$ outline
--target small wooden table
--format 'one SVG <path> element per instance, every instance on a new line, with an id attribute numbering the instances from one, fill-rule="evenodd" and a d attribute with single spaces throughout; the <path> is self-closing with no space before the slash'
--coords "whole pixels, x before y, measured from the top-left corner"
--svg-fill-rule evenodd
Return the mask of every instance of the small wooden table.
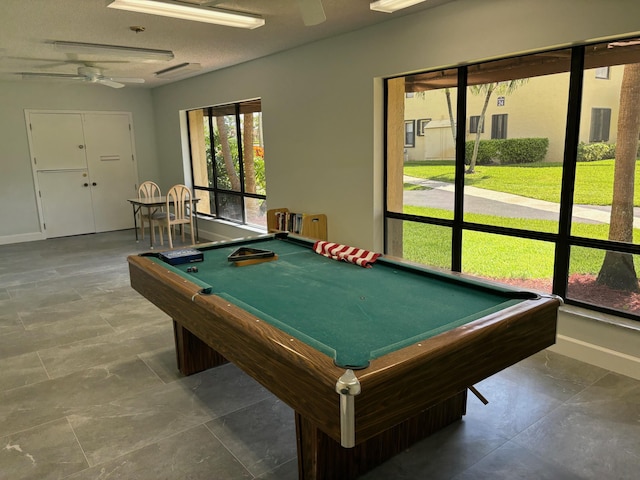
<path id="1" fill-rule="evenodd" d="M 142 208 L 147 208 L 147 213 L 150 220 L 151 228 L 153 228 L 151 221 L 153 215 L 167 203 L 167 196 L 155 196 L 157 197 L 137 198 L 126 199 L 132 204 L 136 242 L 139 242 L 137 226 L 137 215 Z M 197 204 L 200 199 L 198 198 L 192 198 L 193 207 L 194 211 L 191 213 L 194 217 L 195 231 L 196 241 L 199 241 L 197 209 Z M 153 241 L 150 233 L 150 248 L 153 249 Z"/>

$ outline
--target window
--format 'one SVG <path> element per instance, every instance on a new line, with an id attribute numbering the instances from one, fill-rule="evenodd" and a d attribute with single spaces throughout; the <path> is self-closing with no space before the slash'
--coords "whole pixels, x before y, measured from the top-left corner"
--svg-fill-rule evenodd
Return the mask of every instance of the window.
<path id="1" fill-rule="evenodd" d="M 567 303 L 640 321 L 640 218 L 636 217 L 640 201 L 637 189 L 640 123 L 617 118 L 639 118 L 640 105 L 633 100 L 633 86 L 640 84 L 640 38 L 632 41 L 586 45 L 448 69 L 418 73 L 385 81 L 386 97 L 385 253 L 436 267 L 446 268 L 517 286 L 561 295 Z M 435 149 L 422 160 L 407 161 L 401 146 L 401 134 L 406 138 L 406 120 L 428 116 L 434 119 L 430 125 L 428 148 Z M 482 139 L 476 135 L 480 117 L 491 118 L 491 139 Z M 444 154 L 444 139 L 454 137 L 454 159 Z M 504 97 L 510 114 L 501 113 L 495 98 Z M 607 67 L 609 82 L 600 82 L 596 72 Z M 431 126 L 446 119 L 453 131 Z M 414 98 L 405 98 L 405 92 L 416 91 Z M 507 139 L 508 116 L 513 118 Z M 464 121 L 456 122 L 452 115 L 459 114 Z M 403 183 L 417 177 L 415 185 Z"/>
<path id="2" fill-rule="evenodd" d="M 415 123 L 414 119 L 409 121 L 405 121 L 405 136 L 404 147 L 415 147 Z"/>
<path id="3" fill-rule="evenodd" d="M 469 133 L 478 133 L 478 127 L 480 120 L 481 117 L 479 115 L 469 116 Z M 483 123 L 480 133 L 484 133 L 484 125 Z"/>
<path id="4" fill-rule="evenodd" d="M 492 114 L 492 118 L 491 139 L 507 139 L 507 114 Z"/>
<path id="5" fill-rule="evenodd" d="M 611 110 L 610 108 L 592 108 L 591 113 L 591 124 L 589 142 L 607 142 L 609 139 L 610 128 Z"/>
<path id="6" fill-rule="evenodd" d="M 247 224 L 266 227 L 266 185 L 264 171 L 264 147 L 262 141 L 262 126 L 261 103 L 259 99 L 244 102 L 208 107 L 187 112 L 193 186 L 202 200 L 198 207 L 198 214 L 231 221 L 240 224 Z"/>

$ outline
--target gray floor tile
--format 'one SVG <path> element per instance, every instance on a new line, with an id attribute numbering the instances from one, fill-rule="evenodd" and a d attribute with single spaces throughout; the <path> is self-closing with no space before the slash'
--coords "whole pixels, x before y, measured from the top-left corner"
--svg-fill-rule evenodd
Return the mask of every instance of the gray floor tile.
<path id="1" fill-rule="evenodd" d="M 2 363 L 2 367 L 0 370 L 0 391 L 4 391 L 18 387 L 40 382 L 49 379 L 37 353 L 34 352 L 26 354 L 7 358 Z"/>
<path id="2" fill-rule="evenodd" d="M 488 405 L 485 405 L 469 392 L 468 399 L 467 418 L 481 421 L 493 428 L 496 433 L 506 438 L 510 439 L 530 426 L 561 405 L 560 401 L 532 387 L 526 383 L 507 378 L 511 375 L 498 374 L 479 383 L 476 387 L 489 401 Z"/>
<path id="3" fill-rule="evenodd" d="M 54 347 L 40 351 L 40 357 L 49 375 L 53 378 L 63 376 L 76 371 L 136 356 L 137 354 L 173 345 L 173 326 L 167 323 L 157 323 L 155 324 L 147 324 L 119 333 L 106 334 L 72 343 Z"/>
<path id="4" fill-rule="evenodd" d="M 107 402 L 94 404 L 85 408 L 77 409 L 67 417 L 83 448 L 91 466 L 113 460 L 123 455 L 160 441 L 174 434 L 194 427 L 209 421 L 211 417 L 206 408 L 192 390 L 177 382 L 151 389 L 147 389 L 137 395 L 125 397 Z"/>
<path id="5" fill-rule="evenodd" d="M 98 479 L 123 480 L 229 480 L 252 479 L 253 477 L 205 427 L 201 425 L 168 437 L 158 442 L 71 476 L 66 480 L 94 480 Z"/>
<path id="6" fill-rule="evenodd" d="M 613 478 L 618 479 L 637 479 L 640 463 L 640 382 L 620 375 L 609 374 L 516 437 L 515 442 L 542 457 L 563 465 L 582 478 L 591 479 Z"/>
<path id="7" fill-rule="evenodd" d="M 63 345 L 98 336 L 113 334 L 114 330 L 109 324 L 100 318 L 97 322 L 95 318 L 87 318 L 80 316 L 59 320 L 53 327 L 47 324 L 33 326 L 29 329 L 22 328 L 3 329 L 0 339 L 0 359 L 7 358 L 53 347 Z"/>
<path id="8" fill-rule="evenodd" d="M 163 382 L 138 358 L 102 365 L 58 378 L 0 392 L 0 431 L 7 434 L 34 427 L 43 423 L 58 419 L 94 405 L 99 405 L 158 386 Z"/>
<path id="9" fill-rule="evenodd" d="M 70 426 L 65 419 L 59 419 L 49 423 L 43 424 L 33 428 L 0 438 L 0 477 L 4 479 L 19 480 L 51 480 L 63 478 L 87 467 L 87 462 Z"/>
<path id="10" fill-rule="evenodd" d="M 508 442 L 478 462 L 461 474 L 453 477 L 453 480 L 570 480 L 579 480 L 583 478 L 571 472 L 561 465 L 555 464 L 537 456 L 526 449 L 511 442 Z"/>
<path id="11" fill-rule="evenodd" d="M 268 399 L 207 423 L 207 427 L 213 432 L 253 475 L 260 475 L 273 470 L 289 461 L 296 459 L 296 444 L 294 414 L 293 410 L 275 398 Z"/>
<path id="12" fill-rule="evenodd" d="M 493 428 L 479 421 L 465 418 L 461 421 L 455 423 L 419 442 L 400 454 L 363 476 L 363 480 L 412 480 L 418 478 L 426 478 L 433 480 L 448 479 L 463 471 L 506 442 L 508 440 L 495 432 Z"/>

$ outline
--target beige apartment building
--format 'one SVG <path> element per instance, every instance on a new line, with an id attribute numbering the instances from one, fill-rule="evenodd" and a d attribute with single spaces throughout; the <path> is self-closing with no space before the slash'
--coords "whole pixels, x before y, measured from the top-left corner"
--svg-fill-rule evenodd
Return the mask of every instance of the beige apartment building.
<path id="1" fill-rule="evenodd" d="M 548 138 L 549 146 L 545 161 L 562 163 L 569 87 L 569 72 L 530 78 L 510 93 L 496 92 L 492 94 L 486 111 L 484 128 L 480 139 L 503 138 L 528 138 L 535 137 Z M 407 93 L 405 101 L 405 161 L 438 160 L 453 160 L 455 156 L 454 142 L 445 89 L 436 89 L 423 92 Z M 585 70 L 583 102 L 580 129 L 580 141 L 586 143 L 598 142 L 615 143 L 620 87 L 624 66 L 612 66 Z M 475 94 L 470 90 L 467 96 L 467 109 L 466 140 L 473 140 L 476 136 L 476 128 L 485 98 L 484 93 Z M 450 90 L 452 108 L 455 116 L 457 89 Z"/>

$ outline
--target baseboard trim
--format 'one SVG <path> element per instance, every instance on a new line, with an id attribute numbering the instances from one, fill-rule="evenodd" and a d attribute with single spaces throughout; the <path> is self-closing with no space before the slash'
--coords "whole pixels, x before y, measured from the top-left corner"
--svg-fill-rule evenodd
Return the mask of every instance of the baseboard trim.
<path id="1" fill-rule="evenodd" d="M 558 334 L 556 344 L 548 349 L 550 350 L 593 365 L 640 380 L 640 358 L 597 345 L 586 342 L 562 335 Z"/>
<path id="2" fill-rule="evenodd" d="M 0 245 L 4 245 L 18 243 L 36 241 L 42 240 L 46 239 L 45 235 L 41 232 L 33 232 L 35 233 L 22 234 L 14 235 L 0 236 Z"/>

